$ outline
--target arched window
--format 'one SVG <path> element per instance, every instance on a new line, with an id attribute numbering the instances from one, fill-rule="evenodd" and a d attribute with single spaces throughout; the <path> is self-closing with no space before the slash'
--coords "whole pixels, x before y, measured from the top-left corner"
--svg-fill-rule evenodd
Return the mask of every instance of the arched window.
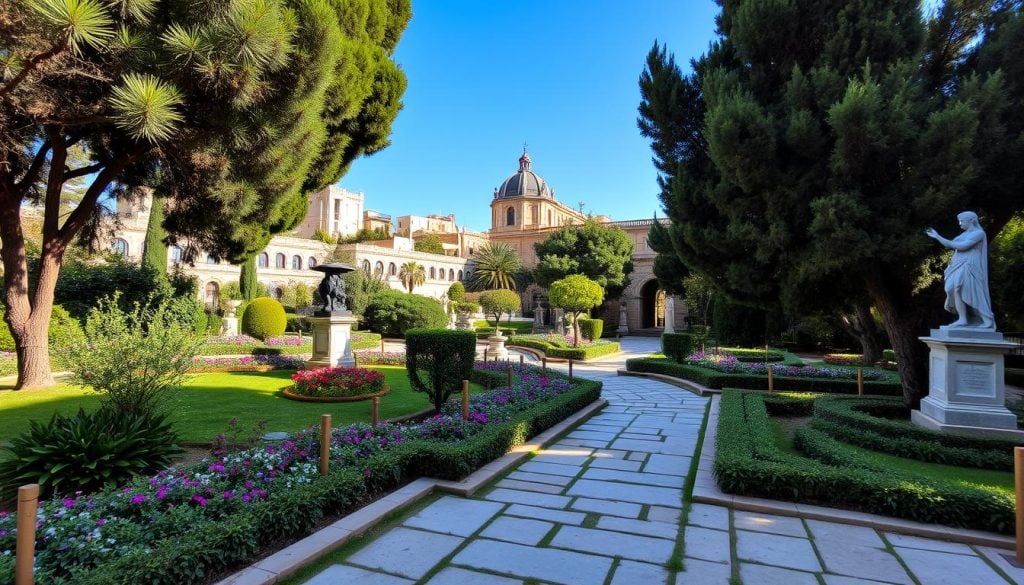
<path id="1" fill-rule="evenodd" d="M 277 253 L 275 256 L 275 267 L 279 269 L 284 269 L 286 265 L 286 256 L 282 253 Z"/>
<path id="2" fill-rule="evenodd" d="M 391 276 L 395 276 L 397 273 L 397 269 L 396 264 L 392 262 L 393 263 L 389 263 L 388 271 L 388 275 Z"/>
<path id="3" fill-rule="evenodd" d="M 515 211 L 514 207 L 509 206 L 506 211 L 506 225 L 510 226 L 515 225 Z"/>
<path id="4" fill-rule="evenodd" d="M 219 307 L 219 283 L 212 281 L 206 284 L 205 289 L 204 302 L 207 307 L 213 309 Z"/>
<path id="5" fill-rule="evenodd" d="M 269 256 L 265 251 L 258 256 L 257 266 L 260 268 L 265 268 L 269 267 Z"/>
<path id="6" fill-rule="evenodd" d="M 436 272 L 434 267 L 430 267 L 429 273 L 429 277 L 431 280 L 436 279 Z"/>
<path id="7" fill-rule="evenodd" d="M 180 264 L 182 260 L 183 251 L 180 247 L 176 245 L 169 246 L 170 258 L 173 264 Z"/>
<path id="8" fill-rule="evenodd" d="M 208 254 L 206 258 L 206 263 L 209 264 L 218 264 L 218 259 L 212 254 Z"/>
<path id="9" fill-rule="evenodd" d="M 461 270 L 459 270 L 457 274 L 458 278 L 459 281 L 463 281 L 463 271 Z"/>
<path id="10" fill-rule="evenodd" d="M 277 287 L 273 290 L 273 294 L 275 299 L 280 301 L 280 300 L 283 296 L 284 292 L 282 287 Z"/>
<path id="11" fill-rule="evenodd" d="M 128 256 L 129 250 L 128 242 L 122 238 L 115 238 L 112 243 L 111 247 L 114 252 L 123 256 Z"/>
<path id="12" fill-rule="evenodd" d="M 363 260 L 362 263 L 362 267 L 363 271 L 367 274 L 370 274 L 371 266 L 370 261 L 368 260 Z"/>
<path id="13" fill-rule="evenodd" d="M 315 257 L 309 257 L 307 263 L 307 269 L 311 269 L 315 268 L 318 264 L 318 263 Z"/>
<path id="14" fill-rule="evenodd" d="M 374 270 L 374 275 L 377 276 L 382 276 L 384 272 L 384 267 L 383 262 L 379 261 L 375 263 Z"/>
<path id="15" fill-rule="evenodd" d="M 448 272 L 448 280 L 450 281 L 454 281 L 455 275 L 454 271 L 453 269 L 449 269 Z"/>
<path id="16" fill-rule="evenodd" d="M 301 256 L 297 255 L 293 255 L 291 263 L 291 268 L 294 270 L 302 270 L 302 260 Z"/>

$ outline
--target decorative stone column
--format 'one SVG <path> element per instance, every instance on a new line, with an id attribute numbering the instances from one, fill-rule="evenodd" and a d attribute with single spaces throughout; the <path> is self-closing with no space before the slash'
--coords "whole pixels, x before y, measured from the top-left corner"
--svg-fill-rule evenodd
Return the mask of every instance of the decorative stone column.
<path id="1" fill-rule="evenodd" d="M 243 301 L 235 299 L 227 301 L 226 313 L 222 321 L 221 335 L 229 336 L 238 335 L 239 331 L 239 327 L 237 315 L 237 309 Z"/>
<path id="2" fill-rule="evenodd" d="M 627 335 L 629 331 L 628 326 L 627 306 L 624 301 L 620 306 L 619 318 L 619 322 L 617 330 L 618 336 Z"/>
<path id="3" fill-rule="evenodd" d="M 922 400 L 919 410 L 912 411 L 912 419 L 915 424 L 936 430 L 955 432 L 968 432 L 1015 439 L 1024 438 L 1024 432 L 1018 431 L 1016 416 L 1005 407 L 1004 369 L 1004 357 L 1015 345 L 1004 340 L 1001 333 L 988 329 L 965 327 L 932 329 L 930 336 L 919 338 L 930 347 L 929 364 L 929 395 Z"/>
<path id="4" fill-rule="evenodd" d="M 505 344 L 507 337 L 500 334 L 500 329 L 496 334 L 488 337 L 488 359 L 493 359 L 502 360 L 507 358 L 509 354 L 505 346 Z"/>

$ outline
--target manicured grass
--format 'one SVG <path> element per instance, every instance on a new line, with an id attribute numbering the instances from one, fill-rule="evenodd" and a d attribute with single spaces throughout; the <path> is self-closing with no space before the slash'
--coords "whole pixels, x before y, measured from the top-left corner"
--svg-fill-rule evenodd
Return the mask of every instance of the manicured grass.
<path id="1" fill-rule="evenodd" d="M 169 402 L 172 418 L 182 440 L 187 443 L 208 443 L 225 430 L 231 418 L 237 418 L 242 438 L 259 419 L 266 419 L 266 431 L 295 431 L 319 423 L 320 414 L 331 414 L 334 427 L 371 419 L 371 401 L 344 403 L 309 403 L 290 400 L 280 396 L 280 390 L 291 384 L 291 371 L 282 370 L 262 373 L 250 372 L 195 374 Z M 54 412 L 72 414 L 80 407 L 91 411 L 100 405 L 99 395 L 83 387 L 62 384 L 50 389 L 14 392 L 9 386 L 0 387 L 0 443 L 5 443 L 29 428 L 29 420 L 47 421 Z M 386 366 L 369 367 L 384 373 L 391 392 L 381 399 L 381 417 L 386 419 L 402 416 L 432 408 L 427 395 L 411 390 L 404 367 Z M 482 386 L 471 383 L 471 392 L 484 391 Z"/>
<path id="2" fill-rule="evenodd" d="M 1012 495 L 1015 491 L 1013 474 L 1009 472 L 935 464 L 899 457 L 846 444 L 847 447 L 855 451 L 875 464 L 890 467 L 904 473 L 909 473 L 931 479 L 947 482 L 961 487 L 972 486 L 990 489 Z M 785 418 L 772 417 L 772 428 L 778 448 L 783 452 L 800 457 L 805 456 L 793 446 L 793 426 L 788 424 Z"/>

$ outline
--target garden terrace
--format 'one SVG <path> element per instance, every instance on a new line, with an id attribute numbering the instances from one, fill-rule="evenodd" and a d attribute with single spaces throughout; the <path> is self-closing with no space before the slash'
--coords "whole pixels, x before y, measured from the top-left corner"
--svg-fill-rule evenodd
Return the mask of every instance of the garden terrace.
<path id="1" fill-rule="evenodd" d="M 262 549 L 275 548 L 312 530 L 323 518 L 344 513 L 420 475 L 456 480 L 601 397 L 601 382 L 541 375 L 536 368 L 514 367 L 515 383 L 473 396 L 467 420 L 453 414 L 461 408 L 457 399 L 446 404 L 441 414 L 417 424 L 353 425 L 334 430 L 330 446 L 331 472 L 324 477 L 317 472 L 319 434 L 313 430 L 298 433 L 279 444 L 264 445 L 180 469 L 172 469 L 116 489 L 48 501 L 41 506 L 36 575 L 40 582 L 62 579 L 79 584 L 138 583 L 207 583 L 255 557 Z M 13 573 L 13 516 L 0 519 L 0 584 L 7 585 Z"/>
<path id="2" fill-rule="evenodd" d="M 1007 533 L 1014 529 L 1014 505 L 1011 474 L 924 464 L 860 449 L 842 442 L 812 424 L 798 429 L 790 438 L 780 418 L 769 414 L 806 414 L 814 397 L 774 396 L 732 390 L 722 393 L 714 470 L 720 488 L 728 493 L 829 505 L 921 521 Z"/>

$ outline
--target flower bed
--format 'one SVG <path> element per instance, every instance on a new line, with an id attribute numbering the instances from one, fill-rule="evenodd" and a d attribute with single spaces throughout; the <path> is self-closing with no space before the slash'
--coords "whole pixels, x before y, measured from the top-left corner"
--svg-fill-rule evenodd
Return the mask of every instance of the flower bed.
<path id="1" fill-rule="evenodd" d="M 775 349 L 769 349 L 766 360 L 766 350 L 759 348 L 720 347 L 717 352 L 729 354 L 741 362 L 782 362 L 785 358 L 785 352 Z"/>
<path id="2" fill-rule="evenodd" d="M 827 354 L 823 356 L 823 361 L 828 364 L 852 366 L 870 366 L 871 364 L 865 361 L 863 355 L 859 354 Z"/>
<path id="3" fill-rule="evenodd" d="M 207 337 L 203 344 L 199 348 L 199 354 L 207 356 L 244 354 L 273 354 L 300 355 L 312 353 L 312 337 L 287 336 L 271 337 L 264 342 L 247 335 L 234 335 L 232 336 L 219 336 Z"/>
<path id="4" fill-rule="evenodd" d="M 262 355 L 227 357 L 210 357 L 198 356 L 193 359 L 194 364 L 189 373 L 256 371 L 260 372 L 281 369 L 299 369 L 303 367 L 304 360 L 296 356 L 274 355 Z"/>
<path id="5" fill-rule="evenodd" d="M 744 374 L 767 375 L 768 364 L 761 362 L 742 362 L 732 355 L 696 352 L 686 358 L 686 364 L 726 373 L 739 373 Z M 831 368 L 808 366 L 791 366 L 779 364 L 771 364 L 773 375 L 798 378 L 841 379 L 857 379 L 857 371 L 842 368 Z M 882 375 L 876 371 L 864 371 L 864 380 L 877 380 L 882 379 Z"/>
<path id="6" fill-rule="evenodd" d="M 326 477 L 318 475 L 319 439 L 315 429 L 299 433 L 279 445 L 266 445 L 139 479 L 122 488 L 42 502 L 38 516 L 36 578 L 39 583 L 58 581 L 88 585 L 115 583 L 183 584 L 211 582 L 229 569 L 251 560 L 261 549 L 307 533 L 326 515 L 338 514 L 418 476 L 458 479 L 599 398 L 601 383 L 580 379 L 570 382 L 559 376 L 540 378 L 534 371 L 508 388 L 498 388 L 494 397 L 475 396 L 469 420 L 455 420 L 451 414 L 414 425 L 383 424 L 373 429 L 364 423 L 334 430 L 330 447 L 331 471 Z M 16 530 L 13 516 L 0 515 L 0 585 L 12 584 Z M 457 406 L 455 401 L 445 406 L 446 413 Z"/>
<path id="7" fill-rule="evenodd" d="M 546 335 L 523 335 L 513 336 L 508 339 L 507 345 L 525 347 L 540 350 L 548 357 L 579 360 L 587 360 L 621 351 L 620 343 L 616 342 L 601 340 L 594 341 L 582 340 L 579 347 L 572 347 L 573 337 L 551 333 Z"/>
<path id="8" fill-rule="evenodd" d="M 404 366 L 406 362 L 406 356 L 405 352 L 391 352 L 369 351 L 359 351 L 353 353 L 357 364 L 366 365 L 381 365 Z"/>
<path id="9" fill-rule="evenodd" d="M 367 398 L 384 393 L 386 389 L 384 373 L 356 367 L 326 367 L 300 371 L 290 376 L 295 385 L 286 393 L 311 398 Z"/>

